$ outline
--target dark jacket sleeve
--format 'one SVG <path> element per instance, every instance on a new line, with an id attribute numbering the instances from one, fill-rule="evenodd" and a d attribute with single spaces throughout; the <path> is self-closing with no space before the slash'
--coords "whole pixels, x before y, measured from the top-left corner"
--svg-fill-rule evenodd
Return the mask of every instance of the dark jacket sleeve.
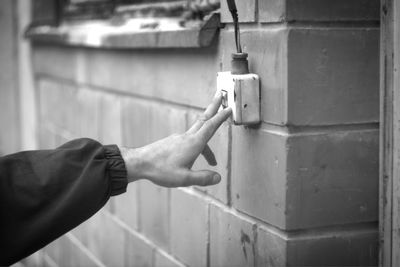
<path id="1" fill-rule="evenodd" d="M 90 217 L 105 205 L 110 196 L 125 192 L 127 185 L 127 175 L 124 162 L 117 146 L 113 145 L 105 146 L 91 139 L 78 139 L 67 143 L 57 149 L 21 152 L 0 158 L 0 265 L 9 265 L 29 255 L 75 227 Z"/>

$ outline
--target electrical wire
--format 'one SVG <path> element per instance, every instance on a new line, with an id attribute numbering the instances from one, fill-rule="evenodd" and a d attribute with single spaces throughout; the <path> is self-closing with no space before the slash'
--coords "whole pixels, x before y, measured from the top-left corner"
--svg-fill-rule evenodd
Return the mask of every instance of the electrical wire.
<path id="1" fill-rule="evenodd" d="M 239 21 L 237 8 L 235 2 L 235 0 L 227 0 L 228 7 L 233 19 L 235 35 L 235 41 L 237 53 L 242 53 L 242 50 L 240 40 L 240 36 Z"/>

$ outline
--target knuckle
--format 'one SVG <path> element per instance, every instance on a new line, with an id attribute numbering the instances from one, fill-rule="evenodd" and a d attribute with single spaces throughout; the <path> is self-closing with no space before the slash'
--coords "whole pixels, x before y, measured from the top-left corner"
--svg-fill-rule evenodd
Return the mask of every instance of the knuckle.
<path id="1" fill-rule="evenodd" d="M 184 136 L 185 140 L 190 143 L 194 143 L 197 142 L 197 139 L 195 135 L 190 133 L 186 133 Z"/>
<path id="2" fill-rule="evenodd" d="M 205 125 L 209 131 L 212 131 L 215 127 L 216 129 L 216 125 L 215 121 L 211 120 L 208 120 L 205 124 Z"/>
<path id="3" fill-rule="evenodd" d="M 200 122 L 206 122 L 207 120 L 207 118 L 205 114 L 198 116 L 197 120 Z"/>

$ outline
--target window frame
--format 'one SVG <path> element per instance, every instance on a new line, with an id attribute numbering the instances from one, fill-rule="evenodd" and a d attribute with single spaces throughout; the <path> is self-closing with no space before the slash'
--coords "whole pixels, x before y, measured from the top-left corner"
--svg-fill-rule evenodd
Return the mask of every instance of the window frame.
<path id="1" fill-rule="evenodd" d="M 206 47 L 212 45 L 220 27 L 219 0 L 210 0 L 206 2 L 199 0 L 162 0 L 150 3 L 125 4 L 129 1 L 131 3 L 135 0 L 90 0 L 80 3 L 72 3 L 73 7 L 71 9 L 71 0 L 34 0 L 40 3 L 34 6 L 33 15 L 33 20 L 25 35 L 34 42 L 53 42 L 76 46 L 115 48 L 185 48 Z M 120 31 L 127 21 L 140 23 L 140 29 L 126 32 Z M 94 36 L 93 29 L 107 30 L 105 36 Z M 163 27 L 163 25 L 177 25 L 170 29 Z M 92 38 L 98 38 L 94 42 Z M 42 9 L 49 6 L 52 8 Z M 86 27 L 92 25 L 97 27 Z M 77 4 L 81 8 L 76 8 Z M 48 5 L 51 1 L 52 5 Z"/>

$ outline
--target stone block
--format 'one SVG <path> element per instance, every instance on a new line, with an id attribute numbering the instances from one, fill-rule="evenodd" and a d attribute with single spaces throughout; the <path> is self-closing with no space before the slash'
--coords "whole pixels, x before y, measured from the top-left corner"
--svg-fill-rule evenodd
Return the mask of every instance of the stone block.
<path id="1" fill-rule="evenodd" d="M 379 14 L 380 6 L 378 0 L 352 0 L 354 1 L 340 0 L 333 1 L 325 0 L 263 0 L 258 2 L 259 12 L 259 21 L 268 23 L 271 22 L 296 22 L 300 21 L 311 22 L 342 22 L 379 21 L 380 16 Z"/>
<path id="2" fill-rule="evenodd" d="M 122 144 L 123 146 L 135 148 L 144 146 L 150 142 L 149 135 L 150 124 L 149 117 L 150 112 L 150 108 L 147 102 L 131 98 L 124 98 L 121 103 L 122 129 Z"/>
<path id="3" fill-rule="evenodd" d="M 154 266 L 153 263 L 153 249 L 150 245 L 140 238 L 133 232 L 125 231 L 125 266 L 140 267 L 150 267 Z"/>
<path id="4" fill-rule="evenodd" d="M 262 227 L 257 228 L 257 239 L 256 266 L 354 266 L 376 266 L 378 262 L 378 234 L 376 228 L 345 230 L 344 229 L 323 231 L 317 231 L 299 234 L 294 234 L 280 233 L 275 230 Z"/>
<path id="5" fill-rule="evenodd" d="M 242 31 L 242 45 L 245 52 L 249 53 L 249 65 L 250 71 L 259 75 L 261 82 L 261 113 L 263 121 L 272 124 L 305 126 L 369 123 L 376 123 L 379 119 L 379 28 L 311 28 L 275 26 L 255 30 L 247 29 Z M 232 30 L 226 30 L 221 33 L 221 42 L 224 49 L 222 53 L 223 70 L 230 70 L 231 53 L 235 51 Z"/>
<path id="6" fill-rule="evenodd" d="M 160 253 L 162 252 L 158 251 L 156 252 L 155 253 L 155 261 L 154 266 L 157 267 L 184 267 L 185 265 L 181 263 L 177 260 L 171 256 L 165 253 Z"/>
<path id="7" fill-rule="evenodd" d="M 186 265 L 193 266 L 207 266 L 207 239 L 208 231 L 207 227 L 208 221 L 208 206 L 203 200 L 178 189 L 172 189 L 171 194 L 171 253 Z"/>
<path id="8" fill-rule="evenodd" d="M 124 145 L 130 147 L 140 147 L 175 133 L 183 133 L 186 129 L 187 121 L 186 117 L 187 115 L 186 110 L 178 107 L 160 104 L 156 102 L 144 101 L 133 98 L 127 98 L 122 101 L 122 139 Z"/>
<path id="9" fill-rule="evenodd" d="M 215 92 L 216 84 L 216 74 L 219 69 L 219 62 L 220 60 L 217 47 L 213 46 L 209 48 L 192 50 L 191 49 L 183 50 L 179 49 L 175 50 L 168 49 L 162 50 L 140 50 L 134 51 L 92 50 L 86 53 L 85 63 L 87 71 L 86 83 L 107 89 L 122 91 L 129 94 L 140 96 L 149 97 L 160 100 L 170 102 L 199 107 L 204 107 L 208 104 Z"/>
<path id="10" fill-rule="evenodd" d="M 55 78 L 60 78 L 66 80 L 79 82 L 84 80 L 85 73 L 84 62 L 84 49 L 80 50 L 74 47 L 39 44 L 34 44 L 32 51 L 32 60 L 34 75 L 37 77 L 45 76 Z"/>
<path id="11" fill-rule="evenodd" d="M 169 203 L 170 193 L 168 188 L 164 188 L 147 181 L 138 181 L 139 193 L 139 228 L 141 232 L 158 246 L 168 251 L 170 234 L 169 225 Z"/>
<path id="12" fill-rule="evenodd" d="M 33 55 L 34 70 L 37 77 L 48 76 L 60 78 L 75 82 L 82 85 L 98 87 L 104 90 L 119 91 L 137 96 L 149 97 L 169 102 L 198 107 L 206 107 L 216 90 L 216 74 L 220 69 L 220 56 L 216 45 L 202 49 L 179 49 L 173 50 L 169 49 L 159 50 L 106 50 L 96 49 L 90 50 L 82 48 L 54 46 L 35 44 Z M 62 62 L 62 64 L 54 64 L 54 62 Z"/>
<path id="13" fill-rule="evenodd" d="M 241 127 L 232 127 L 232 175 L 231 186 L 232 202 L 234 207 L 251 215 L 266 221 L 271 224 L 282 227 L 286 224 L 286 198 L 287 190 L 291 190 L 286 185 L 286 162 L 287 152 L 285 148 L 286 141 L 284 136 L 270 132 Z"/>
<path id="14" fill-rule="evenodd" d="M 117 96 L 111 94 L 101 93 L 100 98 L 99 109 L 98 113 L 99 115 L 99 141 L 105 144 L 114 144 L 121 145 L 122 141 L 122 129 L 121 122 L 122 124 L 121 111 L 121 97 Z"/>
<path id="15" fill-rule="evenodd" d="M 156 103 L 152 103 L 150 107 L 149 118 L 148 116 L 149 123 L 149 127 L 148 132 L 149 142 L 154 142 L 158 140 L 169 136 L 169 135 L 177 133 L 180 134 L 185 132 L 187 125 L 187 113 L 185 109 L 163 105 Z"/>
<path id="16" fill-rule="evenodd" d="M 287 222 L 287 228 L 291 229 L 298 228 L 308 228 L 359 222 L 373 222 L 378 220 L 379 143 L 379 130 L 348 131 L 294 136 L 289 138 L 286 145 L 287 152 L 287 174 L 286 179 L 287 192 L 286 196 L 287 206 L 286 210 Z"/>
<path id="17" fill-rule="evenodd" d="M 77 98 L 77 88 L 62 81 L 59 81 L 44 79 L 38 81 L 39 109 L 39 119 L 42 124 L 48 123 L 59 128 L 73 133 L 77 127 L 76 117 L 80 115 L 79 112 Z"/>
<path id="18" fill-rule="evenodd" d="M 127 192 L 125 193 L 111 198 L 112 206 L 111 210 L 117 217 L 125 223 L 132 229 L 138 229 L 138 208 L 139 204 L 138 189 L 138 185 L 135 183 L 130 183 L 127 188 Z"/>
<path id="19" fill-rule="evenodd" d="M 250 22 L 256 22 L 256 1 L 254 0 L 238 0 L 240 1 L 235 1 L 236 3 L 237 11 L 238 9 L 239 22 L 243 23 Z M 221 22 L 226 23 L 231 23 L 233 20 L 226 1 L 222 0 L 224 1 L 220 1 L 221 5 Z"/>
<path id="20" fill-rule="evenodd" d="M 86 88 L 81 88 L 78 92 L 77 97 L 79 116 L 78 114 L 75 118 L 78 124 L 77 136 L 82 137 L 86 137 L 94 139 L 98 139 L 100 135 L 99 132 L 101 121 L 100 113 L 101 93 L 97 91 Z"/>
<path id="21" fill-rule="evenodd" d="M 280 233 L 270 228 L 257 227 L 257 235 L 256 258 L 256 265 L 254 266 L 260 267 L 267 266 L 271 267 L 275 267 L 287 266 L 287 258 L 289 255 L 287 251 L 287 247 L 288 239 L 285 233 Z"/>
<path id="22" fill-rule="evenodd" d="M 282 229 L 303 229 L 341 224 L 376 221 L 378 214 L 378 152 L 379 144 L 378 130 L 363 130 L 288 134 L 274 130 L 254 130 L 234 127 L 232 143 L 232 201 L 235 208 L 265 221 Z"/>
<path id="23" fill-rule="evenodd" d="M 288 62 L 287 57 L 287 43 L 288 29 L 278 26 L 273 28 L 262 28 L 258 30 L 250 29 L 243 29 L 241 33 L 241 40 L 243 51 L 249 54 L 248 58 L 249 62 L 249 68 L 250 72 L 258 74 L 260 78 L 261 86 L 261 117 L 263 121 L 276 124 L 285 124 L 287 120 L 287 66 Z M 228 72 L 231 68 L 231 54 L 236 51 L 234 39 L 234 32 L 231 30 L 221 31 L 221 41 L 222 69 Z"/>
<path id="24" fill-rule="evenodd" d="M 288 39 L 288 124 L 303 125 L 325 125 L 379 122 L 379 28 L 345 28 L 339 29 L 321 28 L 319 29 L 299 29 L 290 31 Z"/>
<path id="25" fill-rule="evenodd" d="M 78 238 L 87 249 L 106 266 L 125 266 L 125 231 L 120 225 L 116 223 L 108 213 L 104 212 L 98 212 L 85 223 L 86 224 L 83 230 Z"/>
<path id="26" fill-rule="evenodd" d="M 90 253 L 80 242 L 76 240 L 76 238 L 69 234 L 68 234 L 61 237 L 47 246 L 43 249 L 44 255 L 44 259 L 49 267 L 58 266 L 69 266 L 84 267 L 93 266 L 98 267 L 103 266 L 99 259 Z"/>
<path id="27" fill-rule="evenodd" d="M 255 224 L 251 222 L 238 217 L 216 206 L 210 206 L 210 266 L 238 266 L 236 267 L 254 266 L 256 253 Z"/>

